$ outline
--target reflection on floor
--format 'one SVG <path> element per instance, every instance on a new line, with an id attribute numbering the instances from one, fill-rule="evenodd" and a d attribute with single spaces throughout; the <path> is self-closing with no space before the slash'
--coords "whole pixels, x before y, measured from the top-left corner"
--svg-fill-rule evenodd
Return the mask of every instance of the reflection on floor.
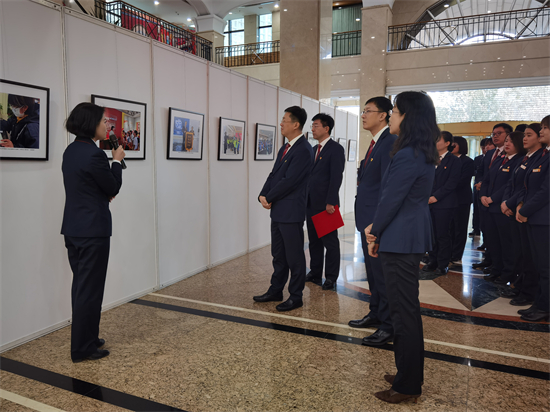
<path id="1" fill-rule="evenodd" d="M 369 294 L 359 237 L 353 226 L 353 216 L 345 216 L 346 226 L 340 230 L 342 249 L 341 273 L 336 291 L 323 291 L 318 285 L 306 284 L 303 307 L 287 313 L 277 313 L 274 303 L 254 303 L 251 296 L 266 292 L 272 269 L 269 247 L 258 250 L 104 313 L 100 333 L 112 355 L 99 361 L 72 364 L 69 354 L 70 327 L 64 328 L 2 354 L 0 377 L 0 410 L 5 411 L 57 410 L 68 411 L 107 411 L 130 410 L 153 411 L 183 410 L 190 411 L 391 411 L 547 411 L 550 407 L 550 337 L 548 324 L 533 324 L 521 321 L 508 301 L 500 297 L 498 287 L 483 280 L 481 271 L 453 271 L 445 276 L 420 282 L 426 352 L 425 381 L 422 397 L 418 404 L 387 405 L 374 398 L 373 393 L 388 388 L 382 375 L 395 372 L 392 345 L 376 348 L 360 346 L 361 338 L 374 331 L 350 329 L 347 325 L 348 320 L 360 318 L 367 313 Z M 470 240 L 462 266 L 468 269 L 480 256 Z"/>

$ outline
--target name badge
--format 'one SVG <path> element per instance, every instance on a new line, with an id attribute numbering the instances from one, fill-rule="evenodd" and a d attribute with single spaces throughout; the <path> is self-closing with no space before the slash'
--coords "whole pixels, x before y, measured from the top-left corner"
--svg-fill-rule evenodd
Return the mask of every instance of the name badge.
<path id="1" fill-rule="evenodd" d="M 526 169 L 526 165 L 521 165 L 520 167 L 525 170 Z"/>
<path id="2" fill-rule="evenodd" d="M 503 172 L 509 172 L 510 170 L 510 168 L 505 168 L 507 169 L 502 169 Z"/>
<path id="3" fill-rule="evenodd" d="M 372 163 L 373 159 L 373 158 L 371 158 L 370 160 Z"/>
<path id="4" fill-rule="evenodd" d="M 539 168 L 537 169 L 533 169 L 533 171 L 532 172 L 534 173 L 539 172 L 542 170 Z"/>

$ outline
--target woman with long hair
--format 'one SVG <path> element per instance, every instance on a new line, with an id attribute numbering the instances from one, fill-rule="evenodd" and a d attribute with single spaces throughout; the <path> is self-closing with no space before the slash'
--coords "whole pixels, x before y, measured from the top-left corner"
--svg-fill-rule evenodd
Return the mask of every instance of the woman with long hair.
<path id="1" fill-rule="evenodd" d="M 365 230 L 369 247 L 370 256 L 381 259 L 394 331 L 394 349 L 397 375 L 384 375 L 385 380 L 392 385 L 391 389 L 375 393 L 377 398 L 390 403 L 398 403 L 408 399 L 416 400 L 420 397 L 423 380 L 424 358 L 423 332 L 419 298 L 419 264 L 424 253 L 432 249 L 432 226 L 428 204 L 435 174 L 435 166 L 439 161 L 436 143 L 440 136 L 433 102 L 427 94 L 420 92 L 403 92 L 396 96 L 393 112 L 390 121 L 390 133 L 398 135 L 391 154 L 392 158 L 382 179 L 380 199 L 373 222 Z"/>

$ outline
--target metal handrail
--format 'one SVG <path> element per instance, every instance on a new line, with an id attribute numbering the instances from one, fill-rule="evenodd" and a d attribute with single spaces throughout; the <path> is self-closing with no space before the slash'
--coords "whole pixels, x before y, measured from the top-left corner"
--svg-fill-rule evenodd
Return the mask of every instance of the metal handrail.
<path id="1" fill-rule="evenodd" d="M 361 55 L 361 39 L 362 31 L 361 30 L 357 31 L 352 31 L 336 33 L 332 33 L 332 57 L 339 57 L 357 55 Z"/>
<path id="2" fill-rule="evenodd" d="M 550 35 L 550 10 L 547 6 L 540 8 L 503 12 L 438 20 L 391 26 L 388 29 L 388 43 L 387 50 L 391 51 L 461 45 L 467 42 L 481 43 L 490 41 L 525 38 L 544 37 Z"/>
<path id="3" fill-rule="evenodd" d="M 95 0 L 95 17 L 99 18 L 112 24 L 128 29 L 137 33 L 154 39 L 210 61 L 212 60 L 212 42 L 194 33 L 177 26 L 125 2 L 121 0 L 106 3 L 101 0 Z"/>
<path id="4" fill-rule="evenodd" d="M 276 63 L 280 63 L 280 43 L 279 39 L 274 41 L 260 42 L 229 46 L 215 47 L 215 62 L 221 65 L 228 67 L 244 66 L 261 64 Z"/>

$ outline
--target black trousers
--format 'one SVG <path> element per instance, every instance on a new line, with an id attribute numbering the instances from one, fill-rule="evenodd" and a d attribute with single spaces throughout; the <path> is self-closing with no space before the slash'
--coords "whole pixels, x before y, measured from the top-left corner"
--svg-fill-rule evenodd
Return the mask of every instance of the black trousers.
<path id="1" fill-rule="evenodd" d="M 492 257 L 489 243 L 487 240 L 488 236 L 487 231 L 487 222 L 490 218 L 490 214 L 485 206 L 481 205 L 481 202 L 479 202 L 478 205 L 480 212 L 479 217 L 480 215 L 480 226 L 481 232 L 483 236 L 483 243 L 485 246 L 485 250 L 484 259 L 490 266 L 492 263 Z"/>
<path id="2" fill-rule="evenodd" d="M 535 298 L 535 307 L 542 311 L 550 312 L 550 301 L 549 297 L 550 291 L 550 238 L 550 230 L 548 225 L 533 225 L 524 223 L 522 224 L 527 225 L 527 231 L 529 238 L 529 243 L 532 251 L 535 264 L 540 276 L 537 294 Z"/>
<path id="3" fill-rule="evenodd" d="M 449 209 L 430 209 L 435 237 L 435 244 L 432 251 L 429 254 L 429 267 L 433 269 L 437 267 L 441 269 L 448 267 L 451 257 L 452 249 L 451 226 L 451 222 L 457 208 L 451 208 Z"/>
<path id="4" fill-rule="evenodd" d="M 288 279 L 290 270 L 290 280 L 288 289 L 290 294 L 290 298 L 296 301 L 301 301 L 305 284 L 306 264 L 304 249 L 304 243 L 303 222 L 295 223 L 280 223 L 271 221 L 271 239 L 272 243 L 271 247 L 273 259 L 274 272 L 271 278 L 271 285 L 267 293 L 272 294 L 277 294 L 282 293 Z"/>
<path id="5" fill-rule="evenodd" d="M 310 264 L 311 272 L 315 278 L 321 280 L 323 272 L 323 265 L 325 268 L 325 279 L 336 282 L 339 275 L 340 265 L 340 247 L 337 229 L 320 238 L 317 235 L 311 216 L 307 216 L 307 226 L 309 242 L 310 260 Z M 326 248 L 326 257 L 325 255 Z"/>
<path id="6" fill-rule="evenodd" d="M 479 211 L 480 206 L 479 191 L 477 191 L 474 186 L 473 193 L 473 215 L 472 224 L 473 230 L 476 234 L 481 232 L 480 221 L 480 209 Z"/>
<path id="7" fill-rule="evenodd" d="M 392 325 L 386 283 L 380 257 L 376 258 L 371 257 L 368 253 L 368 244 L 363 230 L 361 233 L 361 240 L 370 292 L 371 294 L 368 316 L 381 320 L 381 326 L 378 328 L 392 334 L 393 334 L 393 327 Z"/>
<path id="8" fill-rule="evenodd" d="M 451 225 L 453 237 L 452 240 L 452 251 L 451 256 L 452 260 L 461 260 L 463 255 L 468 236 L 468 224 L 470 212 L 470 204 L 464 204 L 458 206 L 453 216 Z"/>
<path id="9" fill-rule="evenodd" d="M 419 291 L 419 266 L 422 254 L 406 254 L 379 252 L 381 260 L 387 287 L 391 317 L 394 329 L 394 353 L 397 372 L 392 389 L 400 393 L 412 395 L 421 394 L 421 384 L 424 379 L 424 349 L 422 320 L 420 312 Z"/>
<path id="10" fill-rule="evenodd" d="M 99 327 L 110 248 L 110 237 L 82 238 L 65 236 L 65 245 L 68 251 L 69 262 L 73 273 L 73 278 L 71 294 L 72 300 L 71 352 L 71 359 L 76 360 L 84 358 L 96 351 L 99 338 Z"/>
<path id="11" fill-rule="evenodd" d="M 503 280 L 510 281 L 514 281 L 517 275 L 514 273 L 515 267 L 513 244 L 511 240 L 512 235 L 511 222 L 507 216 L 501 213 L 496 213 L 488 212 L 489 217 L 486 222 L 487 241 L 491 251 L 493 265 L 491 271 L 491 276 L 500 276 Z"/>
<path id="12" fill-rule="evenodd" d="M 534 263 L 532 250 L 530 248 L 530 244 L 528 236 L 528 225 L 515 221 L 515 212 L 512 222 L 512 232 L 513 246 L 514 250 L 519 252 L 514 255 L 515 258 L 520 260 L 520 278 L 515 282 L 514 286 L 518 289 L 520 293 L 519 297 L 527 300 L 534 301 L 536 296 L 539 283 L 539 273 Z M 515 267 L 519 267 L 517 263 Z"/>

